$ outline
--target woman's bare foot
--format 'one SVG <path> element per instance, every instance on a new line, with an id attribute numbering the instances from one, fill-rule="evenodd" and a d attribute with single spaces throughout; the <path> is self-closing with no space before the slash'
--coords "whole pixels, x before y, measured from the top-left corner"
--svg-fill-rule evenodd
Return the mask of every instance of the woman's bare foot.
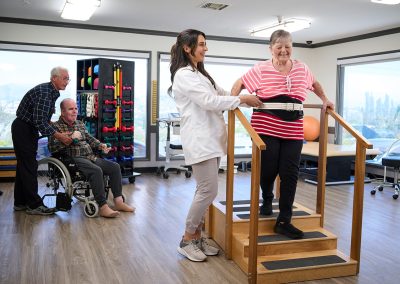
<path id="1" fill-rule="evenodd" d="M 114 199 L 115 209 L 116 210 L 126 212 L 133 212 L 137 209 L 136 208 L 125 203 L 124 202 L 122 196 L 120 196 Z"/>
<path id="2" fill-rule="evenodd" d="M 120 213 L 117 211 L 112 210 L 107 204 L 105 204 L 100 208 L 99 213 L 99 215 L 103 217 L 110 218 L 114 218 L 118 216 L 119 216 Z"/>

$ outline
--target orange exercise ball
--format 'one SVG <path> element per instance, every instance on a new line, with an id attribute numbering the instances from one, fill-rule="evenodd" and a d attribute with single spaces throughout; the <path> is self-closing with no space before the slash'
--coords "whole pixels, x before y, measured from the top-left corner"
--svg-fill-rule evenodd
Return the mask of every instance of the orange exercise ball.
<path id="1" fill-rule="evenodd" d="M 319 136 L 320 132 L 320 125 L 319 121 L 315 118 L 311 116 L 304 116 L 303 120 L 304 134 L 304 139 L 307 141 L 312 141 L 316 140 Z"/>

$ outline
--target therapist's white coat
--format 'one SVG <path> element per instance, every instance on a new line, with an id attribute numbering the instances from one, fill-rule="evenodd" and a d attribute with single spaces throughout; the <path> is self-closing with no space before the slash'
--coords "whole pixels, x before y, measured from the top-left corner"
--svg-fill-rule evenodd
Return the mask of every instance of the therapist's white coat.
<path id="1" fill-rule="evenodd" d="M 240 98 L 237 96 L 230 96 L 230 93 L 217 86 L 216 90 L 208 78 L 190 66 L 186 66 L 178 70 L 175 75 L 172 90 L 178 111 L 181 117 L 180 128 L 181 140 L 186 164 L 189 165 L 195 164 L 209 159 L 226 155 L 227 149 L 227 136 L 226 127 L 222 111 L 235 109 L 240 103 Z"/>

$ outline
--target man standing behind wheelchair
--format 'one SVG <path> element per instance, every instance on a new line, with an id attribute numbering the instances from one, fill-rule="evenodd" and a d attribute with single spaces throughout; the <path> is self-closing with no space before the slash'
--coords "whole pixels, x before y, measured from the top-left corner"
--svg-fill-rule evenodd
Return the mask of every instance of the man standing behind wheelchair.
<path id="1" fill-rule="evenodd" d="M 93 152 L 101 151 L 107 154 L 110 149 L 107 145 L 101 142 L 88 133 L 83 122 L 76 119 L 78 112 L 76 102 L 71 99 L 65 99 L 60 103 L 61 115 L 59 120 L 52 125 L 63 133 L 69 133 L 73 139 L 74 143 L 67 145 L 53 137 L 49 138 L 49 149 L 52 154 L 62 153 L 73 158 L 79 169 L 88 180 L 93 191 L 94 197 L 100 208 L 99 215 L 103 217 L 113 218 L 119 216 L 119 211 L 128 212 L 134 212 L 135 208 L 125 203 L 122 196 L 122 179 L 120 167 L 118 163 L 100 158 Z M 114 210 L 107 205 L 106 198 L 105 187 L 103 175 L 108 175 L 110 178 L 110 184 L 114 199 Z"/>

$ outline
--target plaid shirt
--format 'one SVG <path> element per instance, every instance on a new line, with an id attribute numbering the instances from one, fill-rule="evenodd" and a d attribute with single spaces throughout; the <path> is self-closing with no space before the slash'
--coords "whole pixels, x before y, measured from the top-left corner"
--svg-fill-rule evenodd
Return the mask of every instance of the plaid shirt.
<path id="1" fill-rule="evenodd" d="M 71 125 L 66 124 L 62 118 L 60 117 L 58 121 L 53 123 L 53 126 L 60 132 L 71 132 L 78 131 L 82 134 L 82 139 L 76 142 L 69 145 L 70 146 L 65 145 L 61 142 L 53 137 L 50 137 L 48 145 L 49 149 L 51 153 L 64 153 L 72 157 L 80 157 L 87 158 L 93 161 L 97 159 L 92 149 L 98 150 L 101 143 L 100 141 L 89 134 L 83 122 L 78 120 L 77 120 Z"/>
<path id="2" fill-rule="evenodd" d="M 54 134 L 56 130 L 50 123 L 51 116 L 55 113 L 55 103 L 57 99 L 60 95 L 59 91 L 55 89 L 54 85 L 50 81 L 36 86 L 27 92 L 21 101 L 17 110 L 16 115 L 18 118 L 24 121 L 37 128 L 41 135 L 46 136 L 50 136 Z"/>

